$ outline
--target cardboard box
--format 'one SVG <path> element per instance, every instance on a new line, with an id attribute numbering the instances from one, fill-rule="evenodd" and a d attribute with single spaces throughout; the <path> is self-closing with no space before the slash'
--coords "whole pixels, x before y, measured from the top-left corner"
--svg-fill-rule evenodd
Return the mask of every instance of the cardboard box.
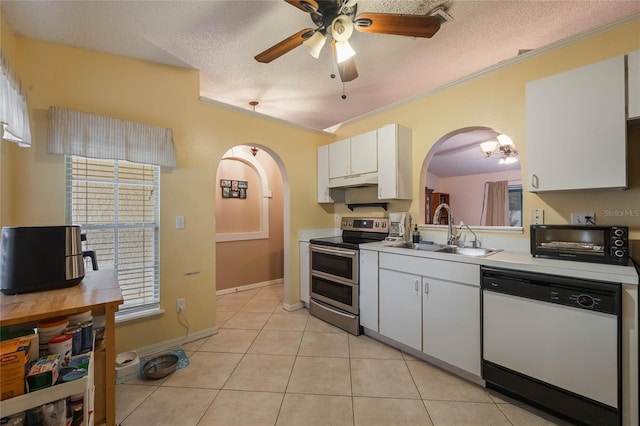
<path id="1" fill-rule="evenodd" d="M 28 338 L 17 338 L 5 341 L 0 343 L 0 400 L 3 400 L 18 396 L 23 395 L 25 391 L 25 372 L 26 366 L 29 360 L 29 355 L 31 348 L 32 339 Z"/>
<path id="2" fill-rule="evenodd" d="M 27 387 L 27 392 L 33 392 L 40 389 L 52 386 L 55 384 L 58 378 L 61 359 L 60 354 L 51 354 L 46 357 L 40 358 L 34 363 L 30 367 L 26 377 Z"/>

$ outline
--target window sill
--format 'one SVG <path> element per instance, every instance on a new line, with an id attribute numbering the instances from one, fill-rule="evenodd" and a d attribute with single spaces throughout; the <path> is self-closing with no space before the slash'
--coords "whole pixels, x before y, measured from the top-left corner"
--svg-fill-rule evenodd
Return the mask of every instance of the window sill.
<path id="1" fill-rule="evenodd" d="M 124 323 L 150 317 L 163 315 L 165 311 L 160 308 L 152 308 L 150 309 L 142 310 L 133 312 L 125 313 L 120 314 L 116 313 L 115 323 L 118 324 Z"/>

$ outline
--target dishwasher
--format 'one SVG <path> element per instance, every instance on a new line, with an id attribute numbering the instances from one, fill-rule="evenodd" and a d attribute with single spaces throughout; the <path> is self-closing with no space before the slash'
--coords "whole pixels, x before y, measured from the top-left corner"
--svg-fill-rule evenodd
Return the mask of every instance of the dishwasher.
<path id="1" fill-rule="evenodd" d="M 487 267 L 482 267 L 482 374 L 487 386 L 579 423 L 593 425 L 621 425 L 621 284 Z"/>

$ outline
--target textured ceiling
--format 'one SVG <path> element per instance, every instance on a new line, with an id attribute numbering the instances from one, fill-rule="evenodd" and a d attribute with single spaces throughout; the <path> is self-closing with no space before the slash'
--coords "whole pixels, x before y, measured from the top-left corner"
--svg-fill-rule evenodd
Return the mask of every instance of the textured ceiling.
<path id="1" fill-rule="evenodd" d="M 447 23 L 430 39 L 353 32 L 350 42 L 355 49 L 359 78 L 344 85 L 345 100 L 341 99 L 343 84 L 329 75 L 335 71 L 329 46 L 325 46 L 318 60 L 313 58 L 301 46 L 268 64 L 257 63 L 253 57 L 272 45 L 304 28 L 314 28 L 310 15 L 282 1 L 1 1 L 0 6 L 10 26 L 20 36 L 177 66 L 199 69 L 201 73 L 201 96 L 249 110 L 249 101 L 258 100 L 257 112 L 316 129 L 326 129 L 353 118 L 432 89 L 515 56 L 520 49 L 534 49 L 640 11 L 640 1 L 400 1 L 358 0 L 358 12 L 425 14 L 438 5 L 443 5 L 454 20 Z"/>

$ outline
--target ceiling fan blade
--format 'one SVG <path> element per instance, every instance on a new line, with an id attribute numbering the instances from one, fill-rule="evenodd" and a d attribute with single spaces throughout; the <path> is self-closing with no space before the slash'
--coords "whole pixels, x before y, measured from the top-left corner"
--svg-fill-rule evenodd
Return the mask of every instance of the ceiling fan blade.
<path id="1" fill-rule="evenodd" d="M 335 44 L 335 40 L 332 40 L 331 44 L 334 60 L 336 64 L 340 78 L 342 82 L 348 82 L 353 80 L 358 77 L 358 72 L 356 66 L 354 56 L 341 63 L 337 63 L 337 53 Z"/>
<path id="2" fill-rule="evenodd" d="M 439 18 L 431 16 L 410 15 L 396 14 L 372 13 L 362 13 L 355 18 L 354 23 L 357 31 L 384 34 L 430 38 L 439 30 L 441 22 Z"/>
<path id="3" fill-rule="evenodd" d="M 358 73 L 355 62 L 355 59 L 352 57 L 338 65 L 338 69 L 340 77 L 342 82 L 348 82 L 353 80 L 358 77 Z"/>
<path id="4" fill-rule="evenodd" d="M 312 12 L 316 12 L 318 9 L 318 4 L 313 0 L 284 0 L 288 3 L 292 5 L 305 12 L 312 13 Z"/>
<path id="5" fill-rule="evenodd" d="M 255 56 L 255 59 L 259 62 L 264 63 L 268 63 L 299 46 L 309 37 L 313 34 L 314 30 L 309 28 L 300 31 Z"/>

